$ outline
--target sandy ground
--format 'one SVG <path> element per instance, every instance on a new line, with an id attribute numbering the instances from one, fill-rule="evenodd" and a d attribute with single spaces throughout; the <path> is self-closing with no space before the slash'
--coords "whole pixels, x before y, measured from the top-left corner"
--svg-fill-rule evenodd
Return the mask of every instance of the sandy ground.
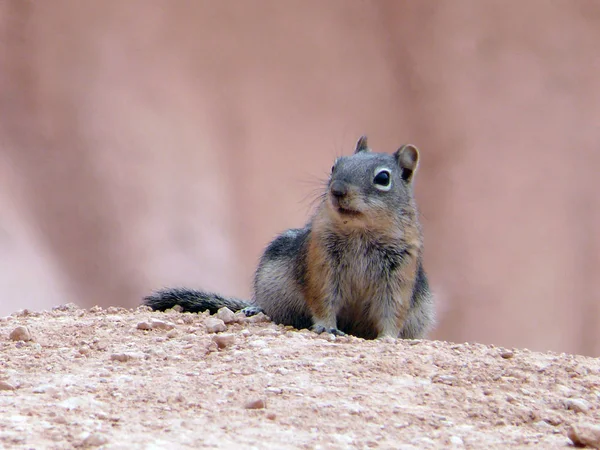
<path id="1" fill-rule="evenodd" d="M 68 304 L 49 312 L 22 311 L 0 319 L 0 448 L 43 448 L 58 449 L 84 447 L 115 449 L 202 448 L 310 449 L 377 448 L 414 449 L 441 448 L 572 448 L 569 432 L 575 426 L 575 435 L 593 445 L 600 422 L 600 359 L 469 344 L 457 344 L 434 341 L 366 341 L 351 337 L 335 337 L 282 328 L 259 317 L 249 320 L 222 310 L 219 316 L 150 312 L 144 307 L 132 311 L 118 308 L 82 310 Z"/>

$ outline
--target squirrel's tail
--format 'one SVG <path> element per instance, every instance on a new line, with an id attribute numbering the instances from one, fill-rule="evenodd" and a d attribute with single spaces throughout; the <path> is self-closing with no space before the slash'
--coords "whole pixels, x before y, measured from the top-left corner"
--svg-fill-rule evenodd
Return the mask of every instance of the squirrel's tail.
<path id="1" fill-rule="evenodd" d="M 221 307 L 226 307 L 235 312 L 253 305 L 243 300 L 234 298 L 226 297 L 213 293 L 183 288 L 168 288 L 157 291 L 143 299 L 143 303 L 155 310 L 163 311 L 178 305 L 182 308 L 183 312 L 201 312 L 208 311 L 212 314 L 216 313 Z"/>

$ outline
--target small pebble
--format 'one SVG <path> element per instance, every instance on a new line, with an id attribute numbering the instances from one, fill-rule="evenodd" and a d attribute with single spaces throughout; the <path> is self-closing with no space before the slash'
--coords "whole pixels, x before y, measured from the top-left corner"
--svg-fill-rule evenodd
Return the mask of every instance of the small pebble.
<path id="1" fill-rule="evenodd" d="M 108 414 L 106 412 L 102 411 L 97 411 L 94 415 L 97 419 L 102 420 L 108 420 L 109 418 Z"/>
<path id="2" fill-rule="evenodd" d="M 213 336 L 212 340 L 216 343 L 219 349 L 223 349 L 228 347 L 234 344 L 235 342 L 235 335 L 233 334 L 227 333 L 229 334 L 220 334 Z"/>
<path id="3" fill-rule="evenodd" d="M 538 421 L 533 424 L 536 428 L 541 430 L 544 431 L 550 431 L 554 429 L 554 427 L 544 420 L 539 420 L 541 421 Z"/>
<path id="4" fill-rule="evenodd" d="M 439 383 L 452 386 L 452 385 L 456 385 L 458 381 L 456 377 L 451 375 L 436 375 L 432 377 L 432 382 L 437 383 Z"/>
<path id="5" fill-rule="evenodd" d="M 137 329 L 142 330 L 148 330 L 152 329 L 151 323 L 143 321 L 145 322 L 139 322 L 136 327 Z"/>
<path id="6" fill-rule="evenodd" d="M 281 334 L 281 331 L 276 329 L 266 328 L 263 329 L 258 331 L 256 334 L 260 336 L 277 336 Z"/>
<path id="7" fill-rule="evenodd" d="M 500 354 L 500 356 L 504 359 L 510 359 L 514 356 L 514 352 L 511 350 L 503 349 Z"/>
<path id="8" fill-rule="evenodd" d="M 96 447 L 104 445 L 108 443 L 108 439 L 106 436 L 99 434 L 91 434 L 83 440 L 82 445 L 85 447 Z"/>
<path id="9" fill-rule="evenodd" d="M 135 355 L 131 353 L 114 353 L 113 355 L 112 353 L 110 359 L 114 361 L 122 362 L 126 362 L 137 358 L 137 355 Z"/>
<path id="10" fill-rule="evenodd" d="M 246 409 L 262 409 L 266 408 L 266 403 L 264 399 L 256 399 L 246 403 L 244 407 Z"/>
<path id="11" fill-rule="evenodd" d="M 232 323 L 236 321 L 236 318 L 235 313 L 228 308 L 227 307 L 223 307 L 218 310 L 216 314 L 216 318 L 220 319 L 226 324 Z"/>
<path id="12" fill-rule="evenodd" d="M 246 322 L 251 323 L 255 323 L 270 322 L 271 320 L 268 316 L 261 312 L 257 314 L 246 319 Z"/>
<path id="13" fill-rule="evenodd" d="M 574 411 L 578 413 L 586 413 L 589 411 L 590 407 L 588 403 L 584 400 L 580 399 L 569 399 L 565 402 L 567 409 Z"/>
<path id="14" fill-rule="evenodd" d="M 266 340 L 258 339 L 256 340 L 254 340 L 248 343 L 248 346 L 255 348 L 264 348 L 268 346 L 268 344 Z"/>
<path id="15" fill-rule="evenodd" d="M 187 324 L 187 325 L 195 323 L 194 322 L 194 318 L 190 313 L 186 313 L 181 320 L 180 318 L 179 320 L 184 323 L 182 324 Z M 193 315 L 196 316 L 196 314 Z"/>
<path id="16" fill-rule="evenodd" d="M 72 303 L 67 303 L 65 304 L 64 304 L 52 307 L 53 312 L 54 311 L 74 311 L 80 308 L 76 304 Z"/>
<path id="17" fill-rule="evenodd" d="M 155 319 L 150 320 L 150 325 L 152 329 L 171 330 L 175 328 L 175 324 L 173 324 L 173 323 Z"/>
<path id="18" fill-rule="evenodd" d="M 559 384 L 558 384 L 554 386 L 554 387 L 558 393 L 565 397 L 572 397 L 575 395 L 575 391 L 574 391 L 566 386 Z"/>
<path id="19" fill-rule="evenodd" d="M 227 328 L 223 320 L 215 318 L 210 317 L 205 320 L 205 324 L 207 332 L 210 333 L 216 333 L 221 332 L 226 330 Z"/>
<path id="20" fill-rule="evenodd" d="M 451 444 L 455 446 L 464 446 L 464 443 L 462 438 L 458 436 L 454 435 L 449 438 L 450 445 Z"/>
<path id="21" fill-rule="evenodd" d="M 244 312 L 240 311 L 239 311 L 234 314 L 234 321 L 238 323 L 245 323 L 247 320 L 248 319 Z"/>
<path id="22" fill-rule="evenodd" d="M 10 333 L 9 338 L 14 341 L 30 341 L 31 339 L 31 335 L 27 327 L 23 326 L 18 326 Z"/>
<path id="23" fill-rule="evenodd" d="M 267 419 L 270 420 L 275 420 L 276 418 L 276 414 L 274 413 L 268 413 L 266 416 Z"/>
<path id="24" fill-rule="evenodd" d="M 568 432 L 568 438 L 572 441 L 574 445 L 582 447 L 588 447 L 598 449 L 600 449 L 600 426 L 584 423 L 579 424 L 575 424 L 571 426 Z"/>
<path id="25" fill-rule="evenodd" d="M 313 334 L 313 338 L 318 339 L 325 340 L 331 342 L 335 341 L 337 337 L 333 334 L 325 332 L 318 334 Z"/>
<path id="26" fill-rule="evenodd" d="M 5 381 L 0 381 L 0 391 L 14 390 L 17 388 L 11 384 Z"/>
<path id="27" fill-rule="evenodd" d="M 109 342 L 106 340 L 99 340 L 95 345 L 97 350 L 103 351 L 107 349 L 109 345 Z"/>
<path id="28" fill-rule="evenodd" d="M 563 423 L 563 419 L 560 416 L 551 414 L 546 414 L 543 420 L 553 427 L 557 427 Z"/>
<path id="29" fill-rule="evenodd" d="M 176 329 L 172 329 L 166 334 L 167 338 L 171 338 L 170 339 L 177 337 L 178 333 Z"/>
<path id="30" fill-rule="evenodd" d="M 32 392 L 37 394 L 41 394 L 46 393 L 50 395 L 53 395 L 58 393 L 59 392 L 57 387 L 53 385 L 49 384 L 45 384 L 47 385 L 40 385 L 34 388 Z"/>

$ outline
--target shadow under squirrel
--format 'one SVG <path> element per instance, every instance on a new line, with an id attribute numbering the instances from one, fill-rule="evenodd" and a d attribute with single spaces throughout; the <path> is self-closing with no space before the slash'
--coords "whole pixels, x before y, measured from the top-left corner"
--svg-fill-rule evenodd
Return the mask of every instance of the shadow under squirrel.
<path id="1" fill-rule="evenodd" d="M 318 333 L 349 334 L 367 339 L 388 337 L 413 339 L 424 337 L 433 325 L 435 314 L 433 300 L 422 264 L 422 235 L 413 193 L 413 180 L 418 167 L 419 153 L 416 147 L 405 144 L 392 155 L 372 152 L 364 135 L 358 141 L 353 155 L 338 158 L 333 165 L 326 189 L 314 214 L 304 228 L 287 230 L 274 239 L 264 251 L 255 274 L 253 298 L 250 302 L 213 293 L 183 288 L 172 288 L 160 290 L 144 298 L 144 303 L 155 310 L 165 310 L 179 305 L 183 311 L 194 312 L 209 311 L 213 313 L 222 307 L 252 315 L 262 311 L 276 323 L 290 325 L 298 329 L 309 328 Z"/>

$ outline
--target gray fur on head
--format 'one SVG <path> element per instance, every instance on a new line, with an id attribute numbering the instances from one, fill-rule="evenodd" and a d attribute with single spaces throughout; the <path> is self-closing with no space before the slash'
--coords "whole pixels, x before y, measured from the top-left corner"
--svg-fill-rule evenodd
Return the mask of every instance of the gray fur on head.
<path id="1" fill-rule="evenodd" d="M 362 137 L 358 142 L 357 149 L 353 155 L 339 157 L 333 168 L 328 184 L 330 186 L 335 180 L 352 186 L 366 203 L 370 203 L 373 207 L 377 204 L 398 210 L 405 206 L 412 201 L 412 181 L 418 167 L 419 154 L 417 148 L 411 145 L 405 145 L 393 154 L 377 153 L 366 149 L 366 138 Z M 375 179 L 380 171 L 389 172 L 390 186 L 385 189 L 376 185 Z"/>

